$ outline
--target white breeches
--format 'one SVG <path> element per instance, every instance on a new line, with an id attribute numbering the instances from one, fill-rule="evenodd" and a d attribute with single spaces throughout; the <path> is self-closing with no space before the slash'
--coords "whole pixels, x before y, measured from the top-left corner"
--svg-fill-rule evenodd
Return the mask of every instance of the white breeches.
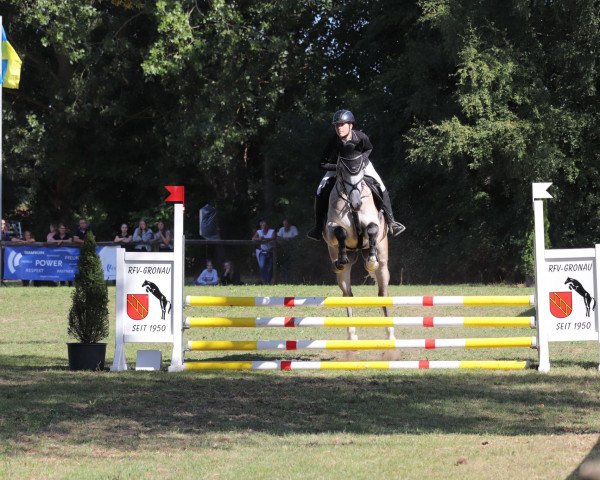
<path id="1" fill-rule="evenodd" d="M 382 192 L 386 190 L 386 188 L 381 178 L 374 168 L 372 163 L 370 161 L 365 170 L 365 175 L 369 176 L 373 178 L 378 182 L 381 187 Z M 329 178 L 336 175 L 336 171 L 327 171 L 319 184 L 317 191 L 318 196 Z"/>

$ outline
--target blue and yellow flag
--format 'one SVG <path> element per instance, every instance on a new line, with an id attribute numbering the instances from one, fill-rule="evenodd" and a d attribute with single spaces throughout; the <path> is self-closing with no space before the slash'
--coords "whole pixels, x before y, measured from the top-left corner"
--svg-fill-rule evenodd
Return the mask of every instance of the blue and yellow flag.
<path id="1" fill-rule="evenodd" d="M 2 26 L 1 35 L 2 67 L 2 74 L 1 83 L 4 88 L 18 89 L 19 85 L 22 61 L 12 46 L 7 40 L 4 28 Z"/>

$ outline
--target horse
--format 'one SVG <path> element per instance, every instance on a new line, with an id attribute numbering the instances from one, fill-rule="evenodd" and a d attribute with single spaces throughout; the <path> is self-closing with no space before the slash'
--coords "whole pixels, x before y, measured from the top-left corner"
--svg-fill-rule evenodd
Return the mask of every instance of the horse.
<path id="1" fill-rule="evenodd" d="M 337 163 L 335 184 L 330 193 L 328 214 L 323 233 L 339 288 L 344 296 L 353 296 L 351 285 L 351 270 L 358 257 L 358 251 L 364 256 L 363 250 L 368 250 L 365 261 L 365 268 L 370 276 L 376 280 L 378 287 L 378 296 L 387 296 L 390 276 L 388 266 L 388 243 L 387 234 L 388 228 L 383 215 L 376 207 L 372 192 L 364 177 L 366 162 L 362 155 L 351 159 L 339 157 Z M 348 340 L 358 340 L 355 327 L 348 327 Z M 391 340 L 395 339 L 393 327 L 387 327 L 387 338 Z M 352 317 L 352 307 L 347 307 L 347 316 Z M 384 315 L 389 317 L 387 308 L 383 307 Z"/>
<path id="2" fill-rule="evenodd" d="M 166 297 L 160 290 L 157 285 L 152 282 L 145 280 L 142 285 L 142 287 L 146 287 L 146 292 L 150 293 L 159 300 L 161 311 L 161 319 L 165 321 L 165 317 L 167 306 L 169 307 L 168 313 L 172 312 L 171 311 L 171 303 Z"/>
<path id="3" fill-rule="evenodd" d="M 595 300 L 588 291 L 586 291 L 582 284 L 577 280 L 570 277 L 567 277 L 565 284 L 568 285 L 569 289 L 574 290 L 583 298 L 586 311 L 586 317 L 590 317 L 590 308 L 595 311 L 596 304 Z"/>

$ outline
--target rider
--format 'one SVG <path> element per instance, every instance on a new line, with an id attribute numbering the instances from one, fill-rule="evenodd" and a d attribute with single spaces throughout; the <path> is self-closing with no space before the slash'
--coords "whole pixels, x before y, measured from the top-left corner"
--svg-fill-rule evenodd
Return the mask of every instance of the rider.
<path id="1" fill-rule="evenodd" d="M 405 230 L 404 226 L 394 220 L 389 194 L 377 172 L 368 158 L 373 148 L 368 136 L 361 131 L 354 129 L 355 119 L 351 111 L 343 109 L 335 112 L 332 122 L 336 132 L 330 139 L 321 157 L 320 167 L 327 171 L 319 185 L 315 199 L 315 226 L 306 234 L 309 238 L 319 241 L 322 237 L 323 224 L 327 216 L 330 192 L 335 184 L 336 166 L 338 158 L 347 159 L 354 159 L 361 155 L 366 164 L 365 175 L 372 178 L 376 183 L 379 192 L 375 192 L 381 199 L 383 213 L 390 232 L 395 237 Z"/>

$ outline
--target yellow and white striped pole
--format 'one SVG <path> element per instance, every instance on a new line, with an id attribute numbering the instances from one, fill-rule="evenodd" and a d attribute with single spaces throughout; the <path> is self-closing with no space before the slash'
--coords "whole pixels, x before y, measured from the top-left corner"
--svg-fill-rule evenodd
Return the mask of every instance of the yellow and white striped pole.
<path id="1" fill-rule="evenodd" d="M 198 296 L 186 296 L 186 306 L 235 306 L 258 307 L 276 306 L 289 307 L 309 306 L 314 307 L 383 307 L 406 306 L 529 306 L 534 305 L 534 296 L 402 296 L 380 297 L 260 297 Z"/>
<path id="2" fill-rule="evenodd" d="M 464 369 L 507 370 L 522 370 L 530 368 L 530 361 L 431 361 L 427 360 L 411 361 L 294 361 L 281 360 L 277 361 L 208 361 L 186 362 L 183 370 L 280 370 L 284 371 L 295 370 L 358 370 L 375 369 L 382 370 L 405 369 Z"/>
<path id="3" fill-rule="evenodd" d="M 227 340 L 189 341 L 187 345 L 187 351 L 232 351 L 287 350 L 319 349 L 326 350 L 383 350 L 409 348 L 422 348 L 426 349 L 447 348 L 514 348 L 521 347 L 536 348 L 536 337 L 502 337 L 498 338 L 486 337 L 487 338 L 435 339 L 377 340 L 255 340 L 248 341 L 238 340 L 233 341 Z"/>
<path id="4" fill-rule="evenodd" d="M 371 317 L 189 317 L 185 319 L 185 328 L 215 328 L 219 327 L 252 328 L 271 327 L 275 328 L 314 327 L 512 327 L 535 328 L 535 317 L 387 317 L 381 317 L 373 316 Z"/>

